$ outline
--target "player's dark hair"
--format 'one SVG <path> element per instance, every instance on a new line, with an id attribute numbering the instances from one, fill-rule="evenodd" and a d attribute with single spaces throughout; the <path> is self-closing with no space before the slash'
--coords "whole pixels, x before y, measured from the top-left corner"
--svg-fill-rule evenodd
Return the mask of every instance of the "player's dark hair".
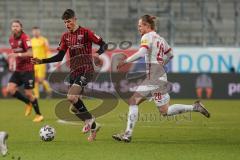
<path id="1" fill-rule="evenodd" d="M 41 28 L 37 26 L 33 26 L 35 27 L 32 27 L 32 29 L 39 29 Z"/>
<path id="2" fill-rule="evenodd" d="M 145 15 L 141 17 L 141 21 L 142 19 L 143 23 L 146 23 L 150 25 L 151 29 L 155 30 L 155 21 L 156 17 L 154 16 L 149 15 Z"/>
<path id="3" fill-rule="evenodd" d="M 14 20 L 11 22 L 11 26 L 13 23 L 18 23 L 21 27 L 22 29 L 23 26 L 21 22 L 19 21 L 21 20 Z"/>
<path id="4" fill-rule="evenodd" d="M 72 18 L 75 17 L 75 13 L 72 9 L 68 9 L 66 10 L 65 10 L 62 16 L 62 20 L 67 20 Z"/>

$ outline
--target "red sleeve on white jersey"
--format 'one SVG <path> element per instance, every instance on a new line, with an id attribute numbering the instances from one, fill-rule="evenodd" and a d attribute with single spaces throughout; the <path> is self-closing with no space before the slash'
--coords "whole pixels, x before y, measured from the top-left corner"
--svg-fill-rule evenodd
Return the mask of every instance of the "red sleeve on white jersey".
<path id="1" fill-rule="evenodd" d="M 168 54 L 172 49 L 170 48 L 166 50 L 165 49 L 164 55 Z"/>
<path id="2" fill-rule="evenodd" d="M 163 54 L 166 55 L 167 54 L 172 50 L 168 43 L 164 40 L 163 42 L 164 44 L 163 43 L 164 47 L 164 51 Z"/>

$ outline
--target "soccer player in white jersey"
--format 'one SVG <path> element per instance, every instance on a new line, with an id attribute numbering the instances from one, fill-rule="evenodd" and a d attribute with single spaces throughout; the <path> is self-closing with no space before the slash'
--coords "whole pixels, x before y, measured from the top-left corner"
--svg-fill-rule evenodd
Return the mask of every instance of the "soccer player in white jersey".
<path id="1" fill-rule="evenodd" d="M 127 125 L 126 129 L 124 133 L 116 134 L 112 136 L 115 140 L 127 142 L 131 142 L 134 126 L 138 119 L 138 106 L 145 100 L 150 93 L 160 113 L 164 116 L 168 116 L 180 114 L 186 112 L 198 112 L 209 118 L 210 114 L 200 101 L 196 101 L 194 104 L 190 105 L 181 104 L 177 104 L 169 105 L 170 97 L 166 90 L 165 92 L 163 87 L 167 82 L 167 76 L 164 71 L 163 66 L 169 62 L 173 56 L 172 50 L 166 41 L 159 35 L 155 31 L 155 16 L 145 15 L 139 19 L 138 25 L 138 29 L 142 37 L 141 40 L 141 45 L 139 49 L 136 53 L 120 62 L 119 61 L 118 68 L 120 68 L 126 64 L 137 60 L 140 58 L 145 56 L 147 77 L 138 87 L 133 95 L 129 100 L 129 108 Z M 162 83 L 165 82 L 165 84 Z"/>

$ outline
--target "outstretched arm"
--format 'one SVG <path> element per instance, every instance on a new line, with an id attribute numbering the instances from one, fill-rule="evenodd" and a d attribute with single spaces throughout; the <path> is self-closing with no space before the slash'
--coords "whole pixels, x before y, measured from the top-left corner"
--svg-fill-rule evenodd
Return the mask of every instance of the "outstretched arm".
<path id="1" fill-rule="evenodd" d="M 61 50 L 58 52 L 59 53 L 49 58 L 45 59 L 32 58 L 31 61 L 31 63 L 36 64 L 50 63 L 62 61 L 63 57 L 64 57 L 66 52 L 62 50 Z"/>
<path id="2" fill-rule="evenodd" d="M 141 47 L 138 51 L 129 57 L 125 60 L 124 59 L 124 63 L 129 63 L 137 60 L 143 57 L 144 57 L 145 54 L 147 54 L 147 49 L 145 47 Z"/>
<path id="3" fill-rule="evenodd" d="M 120 68 L 126 64 L 132 62 L 133 62 L 143 57 L 144 57 L 145 54 L 147 54 L 147 49 L 145 47 L 141 47 L 138 51 L 129 57 L 119 63 L 117 68 L 119 69 Z"/>
<path id="4" fill-rule="evenodd" d="M 32 57 L 33 55 L 32 50 L 30 47 L 26 52 L 16 53 L 9 54 L 10 57 Z"/>

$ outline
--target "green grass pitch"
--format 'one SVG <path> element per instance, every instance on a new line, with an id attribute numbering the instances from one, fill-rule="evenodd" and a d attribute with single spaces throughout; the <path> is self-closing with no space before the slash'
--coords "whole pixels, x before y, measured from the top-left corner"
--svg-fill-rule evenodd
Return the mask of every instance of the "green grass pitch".
<path id="1" fill-rule="evenodd" d="M 32 122 L 33 114 L 29 117 L 24 117 L 24 104 L 16 100 L 0 100 L 0 130 L 6 130 L 9 134 L 9 138 L 8 142 L 9 150 L 9 154 L 5 157 L 0 157 L 0 159 L 9 160 L 42 160 L 46 159 L 53 160 L 111 160 L 115 159 L 120 160 L 162 160 L 174 160 L 178 159 L 185 160 L 227 160 L 240 159 L 240 101 L 236 100 L 204 100 L 203 102 L 210 112 L 212 117 L 208 119 L 197 113 L 187 114 L 168 119 L 158 116 L 158 112 L 153 103 L 145 102 L 140 107 L 141 116 L 135 128 L 133 139 L 132 143 L 122 143 L 114 141 L 111 137 L 113 134 L 123 130 L 126 125 L 126 114 L 128 111 L 128 106 L 122 100 L 116 109 L 97 119 L 103 125 L 95 142 L 89 143 L 86 136 L 81 133 L 82 124 L 62 124 L 57 122 L 57 118 L 54 111 L 55 105 L 59 100 L 39 100 L 41 109 L 46 121 L 36 124 Z M 55 128 L 57 132 L 54 142 L 42 142 L 39 137 L 39 130 L 44 124 L 49 124 Z M 85 100 L 87 105 L 93 107 L 100 102 L 96 100 Z M 191 104 L 194 100 L 172 100 L 172 103 L 182 103 Z M 155 118 L 150 118 L 150 114 L 155 115 Z"/>

